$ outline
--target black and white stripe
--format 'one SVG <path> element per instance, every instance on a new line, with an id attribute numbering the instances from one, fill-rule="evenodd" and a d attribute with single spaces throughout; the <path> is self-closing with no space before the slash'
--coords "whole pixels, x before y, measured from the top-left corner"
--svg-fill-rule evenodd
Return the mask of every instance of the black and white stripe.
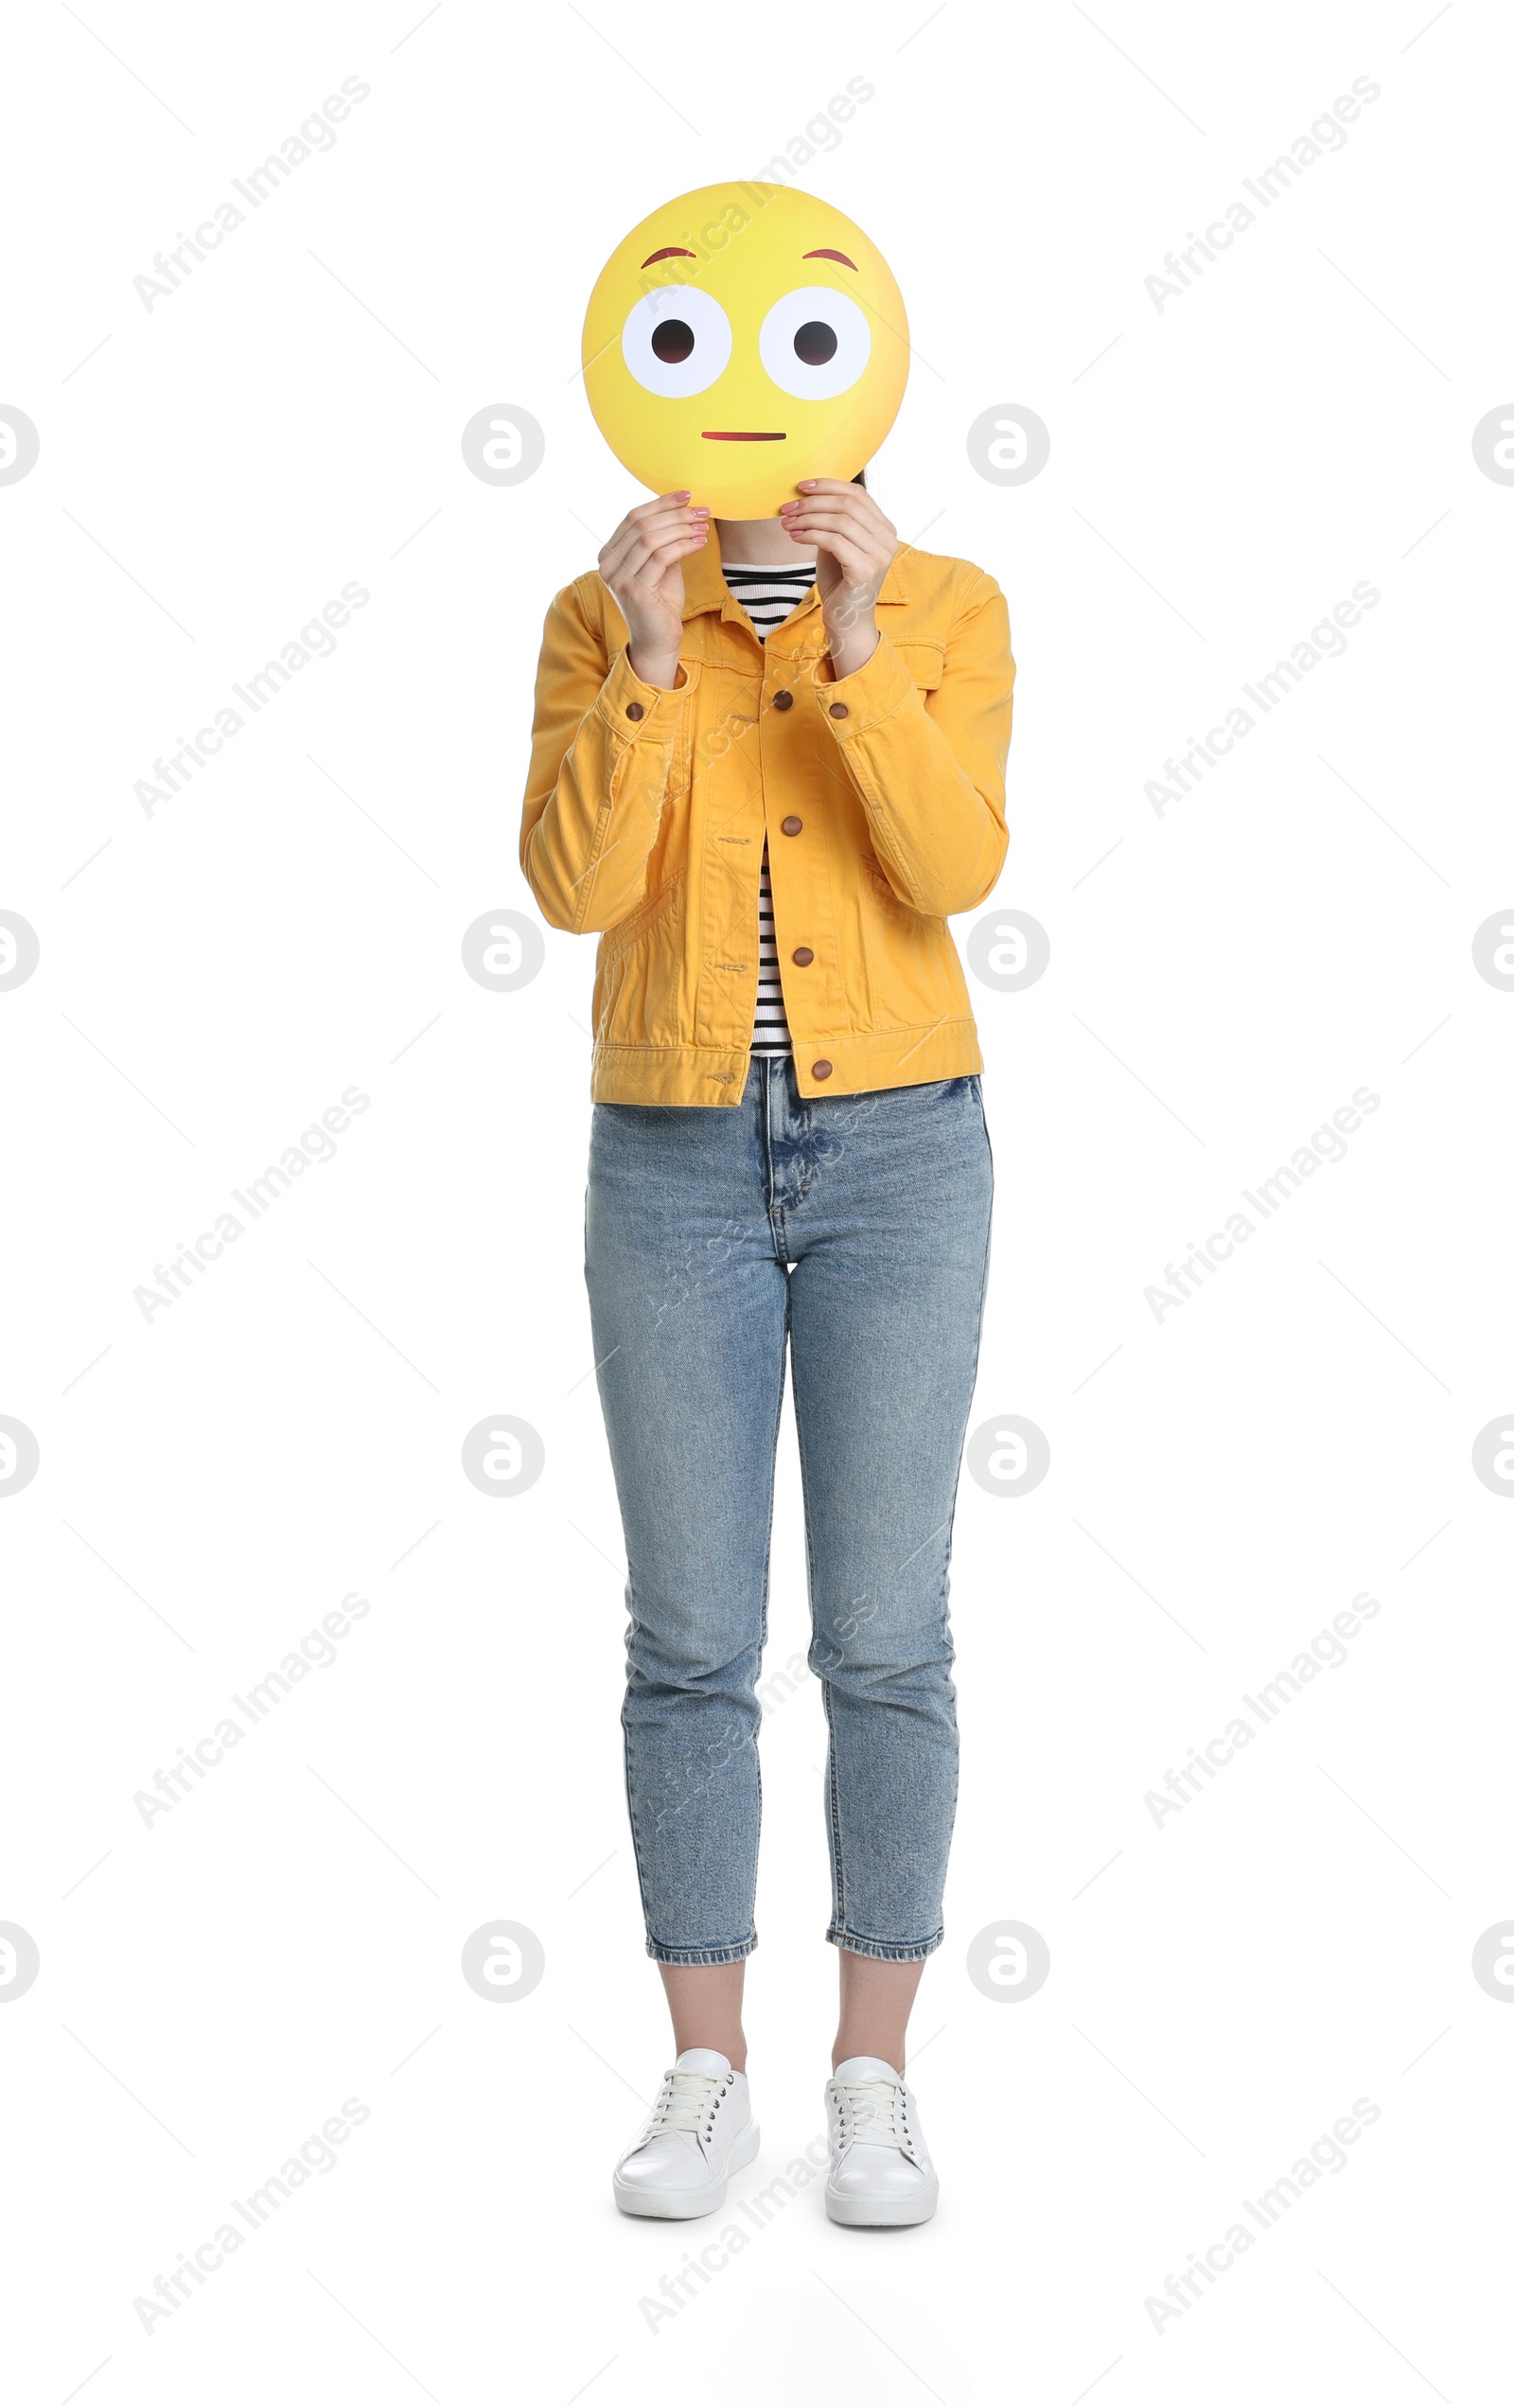
<path id="1" fill-rule="evenodd" d="M 759 973 L 752 1051 L 763 1055 L 791 1054 L 792 1044 L 783 1005 L 776 941 L 767 849 L 765 841 L 761 871 L 759 909 Z M 787 618 L 815 582 L 815 564 L 784 571 L 728 562 L 722 565 L 728 588 L 748 614 L 760 640 Z"/>
<path id="2" fill-rule="evenodd" d="M 748 614 L 760 638 L 787 618 L 815 583 L 815 563 L 791 569 L 770 569 L 726 561 L 722 568 L 729 590 Z"/>

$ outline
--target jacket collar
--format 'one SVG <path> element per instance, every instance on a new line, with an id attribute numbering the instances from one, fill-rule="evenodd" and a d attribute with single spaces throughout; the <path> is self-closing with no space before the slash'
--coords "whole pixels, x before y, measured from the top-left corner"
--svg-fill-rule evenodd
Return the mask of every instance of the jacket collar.
<path id="1" fill-rule="evenodd" d="M 730 592 L 724 577 L 717 538 L 715 543 L 709 543 L 684 560 L 685 600 L 682 616 L 685 623 L 701 614 L 716 611 L 723 620 L 744 621 L 747 615 Z M 886 573 L 877 599 L 880 604 L 905 604 L 909 599 L 901 569 L 907 548 L 902 546 L 895 554 Z M 810 593 L 798 608 L 801 618 L 819 606 L 818 592 L 812 587 Z"/>

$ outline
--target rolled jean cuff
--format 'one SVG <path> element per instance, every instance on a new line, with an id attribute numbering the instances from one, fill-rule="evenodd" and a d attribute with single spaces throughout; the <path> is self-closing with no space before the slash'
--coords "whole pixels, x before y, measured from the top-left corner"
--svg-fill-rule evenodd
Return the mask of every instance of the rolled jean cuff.
<path id="1" fill-rule="evenodd" d="M 890 1961 L 920 1961 L 940 1948 L 943 1939 L 943 1927 L 939 1927 L 931 1937 L 919 1941 L 893 1942 L 866 1938 L 851 1933 L 833 1923 L 826 1933 L 826 1939 L 839 1948 L 860 1956 Z"/>
<path id="2" fill-rule="evenodd" d="M 728 1964 L 742 1960 L 753 1952 L 757 1944 L 757 1936 L 754 1931 L 747 1939 L 738 1942 L 714 1944 L 707 1947 L 674 1947 L 660 1942 L 649 1934 L 646 1939 L 646 1953 L 658 1962 L 677 1966 L 696 1966 Z"/>

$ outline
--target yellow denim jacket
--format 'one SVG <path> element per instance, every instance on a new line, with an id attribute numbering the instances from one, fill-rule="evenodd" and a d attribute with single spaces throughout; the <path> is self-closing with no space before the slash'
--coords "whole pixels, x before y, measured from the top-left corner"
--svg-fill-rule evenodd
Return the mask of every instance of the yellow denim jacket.
<path id="1" fill-rule="evenodd" d="M 976 909 L 992 892 L 1005 859 L 1004 783 L 1014 671 L 1005 599 L 992 576 L 962 560 L 901 548 L 878 593 L 879 644 L 863 667 L 835 679 L 817 590 L 764 643 L 726 586 L 715 539 L 686 561 L 679 684 L 664 691 L 643 682 L 628 665 L 626 622 L 596 572 L 581 576 L 555 596 L 545 621 L 520 844 L 521 868 L 548 922 L 561 930 L 601 932 L 594 992 L 593 1099 L 625 1104 L 739 1106 L 746 1083 L 757 993 L 759 875 L 766 832 L 784 1004 L 801 1095 L 844 1094 L 966 1075 L 983 1067 L 967 990 L 946 915 Z"/>

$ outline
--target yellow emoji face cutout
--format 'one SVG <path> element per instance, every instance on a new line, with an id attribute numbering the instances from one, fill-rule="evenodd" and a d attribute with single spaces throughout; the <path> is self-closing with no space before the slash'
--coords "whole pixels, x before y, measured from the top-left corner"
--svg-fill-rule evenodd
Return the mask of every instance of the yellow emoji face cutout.
<path id="1" fill-rule="evenodd" d="M 595 421 L 619 461 L 655 494 L 683 488 L 720 518 L 772 517 L 805 477 L 851 478 L 867 463 L 894 422 L 906 384 L 910 352 L 903 301 L 889 266 L 858 226 L 826 203 L 782 185 L 732 184 L 707 186 L 668 203 L 633 230 L 607 261 L 590 296 L 582 337 L 586 389 Z"/>

